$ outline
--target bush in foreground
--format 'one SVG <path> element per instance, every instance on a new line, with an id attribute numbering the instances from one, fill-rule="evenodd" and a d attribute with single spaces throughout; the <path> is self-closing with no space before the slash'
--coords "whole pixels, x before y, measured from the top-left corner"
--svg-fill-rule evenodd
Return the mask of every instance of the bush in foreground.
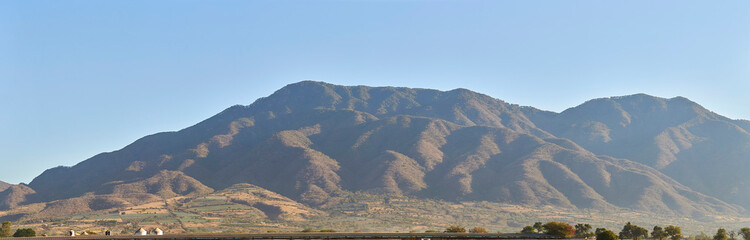
<path id="1" fill-rule="evenodd" d="M 547 223 L 542 226 L 543 229 L 545 234 L 561 237 L 568 238 L 574 236 L 575 232 L 575 228 L 569 224 L 568 223 L 551 221 Z"/>
<path id="2" fill-rule="evenodd" d="M 447 228 L 446 229 L 444 232 L 449 233 L 465 233 L 466 231 L 466 229 L 464 227 L 456 225 L 452 225 Z"/>
<path id="3" fill-rule="evenodd" d="M 609 230 L 603 230 L 596 234 L 596 240 L 618 240 L 618 236 L 613 232 Z"/>
<path id="4" fill-rule="evenodd" d="M 471 233 L 488 233 L 488 232 L 485 228 L 479 227 L 475 227 L 468 231 Z"/>
<path id="5" fill-rule="evenodd" d="M 36 236 L 36 234 L 34 230 L 29 228 L 24 228 L 20 229 L 17 229 L 15 233 L 14 232 L 13 237 L 32 237 Z"/>
<path id="6" fill-rule="evenodd" d="M 521 231 L 521 233 L 535 233 L 535 228 L 532 226 L 525 226 Z"/>

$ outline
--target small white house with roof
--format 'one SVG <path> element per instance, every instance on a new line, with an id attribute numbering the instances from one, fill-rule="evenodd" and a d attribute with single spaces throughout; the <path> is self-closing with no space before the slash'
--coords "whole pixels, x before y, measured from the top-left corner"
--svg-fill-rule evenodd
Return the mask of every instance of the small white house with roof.
<path id="1" fill-rule="evenodd" d="M 139 228 L 135 233 L 134 235 L 139 236 L 143 236 L 148 235 L 148 233 L 145 229 L 141 228 Z"/>

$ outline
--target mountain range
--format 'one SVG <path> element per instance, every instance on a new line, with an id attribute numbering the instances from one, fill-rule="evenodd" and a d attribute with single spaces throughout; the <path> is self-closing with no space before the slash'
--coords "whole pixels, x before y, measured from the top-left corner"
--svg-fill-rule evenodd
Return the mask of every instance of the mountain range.
<path id="1" fill-rule="evenodd" d="M 249 105 L 232 106 L 210 118 L 180 131 L 159 133 L 144 137 L 117 151 L 102 153 L 73 166 L 48 169 L 27 185 L 0 184 L 0 211 L 38 203 L 46 203 L 41 211 L 49 216 L 119 208 L 183 196 L 200 196 L 246 184 L 254 186 L 315 208 L 323 209 L 343 200 L 344 193 L 360 192 L 379 195 L 402 196 L 455 202 L 482 201 L 530 206 L 552 206 L 569 209 L 604 211 L 622 209 L 660 214 L 693 217 L 743 214 L 750 205 L 750 177 L 743 170 L 750 155 L 750 122 L 722 117 L 683 97 L 666 99 L 643 94 L 596 99 L 558 113 L 513 104 L 465 89 L 447 91 L 393 87 L 341 86 L 320 82 L 305 81 L 289 85 Z"/>

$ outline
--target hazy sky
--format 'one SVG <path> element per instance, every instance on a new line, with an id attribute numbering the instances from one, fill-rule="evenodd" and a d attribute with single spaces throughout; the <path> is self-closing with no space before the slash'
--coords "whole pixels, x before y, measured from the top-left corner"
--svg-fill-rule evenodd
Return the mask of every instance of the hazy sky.
<path id="1" fill-rule="evenodd" d="M 0 0 L 0 176 L 0 180 L 13 183 L 29 182 L 45 169 L 61 165 L 73 165 L 101 152 L 115 151 L 145 135 L 188 127 L 234 104 L 249 104 L 292 82 L 314 80 L 346 85 L 399 86 L 441 89 L 467 88 L 513 103 L 559 112 L 593 98 L 641 93 L 664 97 L 685 96 L 728 118 L 750 118 L 750 1 L 336 1 L 56 1 Z"/>

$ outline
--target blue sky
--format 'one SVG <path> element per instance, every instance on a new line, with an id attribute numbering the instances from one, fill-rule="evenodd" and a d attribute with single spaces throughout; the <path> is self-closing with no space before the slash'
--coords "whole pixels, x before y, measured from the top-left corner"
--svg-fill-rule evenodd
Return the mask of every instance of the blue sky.
<path id="1" fill-rule="evenodd" d="M 188 127 L 234 104 L 248 104 L 288 84 L 306 79 L 346 85 L 399 86 L 441 89 L 468 88 L 509 102 L 558 112 L 593 98 L 641 93 L 665 97 L 684 96 L 730 118 L 750 119 L 750 1 L 257 1 L 4 1 L 0 2 L 0 162 L 0 180 L 13 183 L 29 182 L 45 169 L 61 165 L 73 165 L 100 152 L 115 151 L 145 135 Z"/>

